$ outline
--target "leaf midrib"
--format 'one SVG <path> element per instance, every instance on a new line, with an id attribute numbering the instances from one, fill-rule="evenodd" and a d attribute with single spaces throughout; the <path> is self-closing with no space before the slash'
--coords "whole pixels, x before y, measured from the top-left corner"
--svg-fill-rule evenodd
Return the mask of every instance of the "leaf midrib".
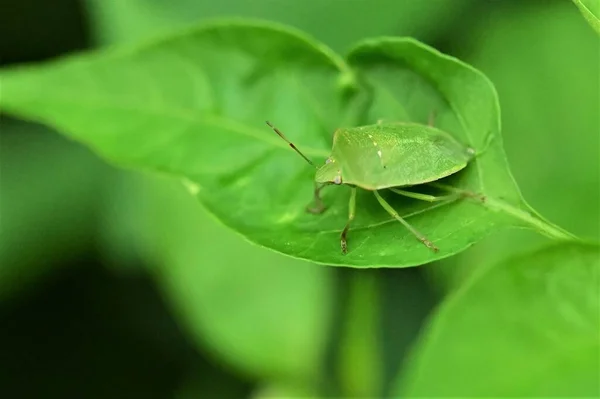
<path id="1" fill-rule="evenodd" d="M 161 117 L 170 118 L 181 121 L 192 122 L 195 124 L 205 124 L 215 126 L 238 134 L 243 135 L 281 149 L 289 150 L 288 144 L 281 140 L 259 129 L 250 127 L 237 120 L 212 113 L 203 112 L 184 108 L 176 109 L 172 107 L 161 105 L 161 107 L 142 107 L 135 105 L 112 100 L 108 101 L 96 98 L 92 99 L 88 98 L 75 100 L 71 98 L 65 98 L 58 96 L 45 96 L 51 101 L 68 105 L 74 107 L 87 107 L 93 110 L 101 108 L 109 110 L 130 111 Z M 312 156 L 325 158 L 329 156 L 329 151 L 322 149 L 311 147 L 303 144 L 302 147 L 303 152 Z M 19 114 L 19 107 L 14 107 L 15 112 Z M 7 109 L 12 107 L 8 104 Z"/>

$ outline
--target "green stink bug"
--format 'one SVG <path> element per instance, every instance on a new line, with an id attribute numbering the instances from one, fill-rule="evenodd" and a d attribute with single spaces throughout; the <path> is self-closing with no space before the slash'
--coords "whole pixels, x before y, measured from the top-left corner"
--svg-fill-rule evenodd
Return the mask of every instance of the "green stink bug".
<path id="1" fill-rule="evenodd" d="M 308 211 L 317 214 L 326 210 L 320 194 L 323 187 L 333 184 L 338 185 L 345 184 L 351 186 L 351 193 L 349 205 L 349 217 L 340 237 L 342 253 L 347 253 L 347 236 L 350 225 L 355 216 L 357 188 L 372 191 L 380 204 L 390 215 L 401 223 L 420 241 L 429 248 L 437 252 L 438 248 L 397 213 L 391 205 L 379 194 L 379 190 L 389 189 L 398 194 L 417 199 L 428 201 L 437 201 L 450 199 L 458 195 L 435 196 L 405 191 L 400 188 L 433 182 L 462 170 L 474 156 L 474 151 L 459 142 L 448 133 L 429 125 L 403 122 L 385 123 L 349 128 L 341 128 L 336 130 L 333 136 L 333 145 L 331 155 L 322 166 L 318 167 L 299 150 L 282 132 L 267 121 L 269 126 L 312 166 L 316 167 L 314 198 L 316 206 Z"/>

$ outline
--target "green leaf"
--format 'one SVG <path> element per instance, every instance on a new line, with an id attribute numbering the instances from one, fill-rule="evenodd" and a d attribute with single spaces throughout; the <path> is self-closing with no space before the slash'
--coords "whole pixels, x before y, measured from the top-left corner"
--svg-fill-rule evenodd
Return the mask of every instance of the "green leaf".
<path id="1" fill-rule="evenodd" d="M 423 232 L 440 247 L 455 253 L 465 249 L 499 226 L 535 227 L 546 234 L 558 237 L 563 234 L 548 225 L 532 211 L 523 199 L 509 169 L 503 149 L 500 133 L 500 114 L 497 95 L 492 84 L 482 73 L 454 58 L 440 53 L 412 39 L 400 38 L 384 38 L 365 41 L 357 46 L 348 57 L 350 65 L 358 71 L 374 93 L 374 99 L 370 108 L 367 122 L 373 122 L 379 119 L 412 121 L 426 123 L 433 112 L 436 126 L 449 132 L 480 153 L 465 171 L 444 180 L 456 191 L 466 191 L 485 195 L 485 202 L 471 201 L 460 201 L 441 206 L 397 201 L 397 208 L 416 215 L 410 218 L 410 222 Z M 395 222 L 377 228 L 381 235 L 377 244 L 370 242 L 369 246 L 377 251 L 389 246 L 389 240 L 385 239 L 384 229 L 396 229 Z M 387 236 L 400 235 L 407 247 L 403 249 L 403 256 L 409 257 L 419 248 L 410 249 L 410 232 L 390 232 Z"/>
<path id="2" fill-rule="evenodd" d="M 353 70 L 329 49 L 294 31 L 263 23 L 216 23 L 142 46 L 77 57 L 44 66 L 7 71 L 2 74 L 4 108 L 11 113 L 48 123 L 121 165 L 164 172 L 184 178 L 195 195 L 220 220 L 255 243 L 295 257 L 333 265 L 372 266 L 412 266 L 456 254 L 500 226 L 531 225 L 554 237 L 568 236 L 532 214 L 522 200 L 507 169 L 501 147 L 497 99 L 491 84 L 480 72 L 411 39 L 372 41 L 358 47 L 350 56 L 351 63 L 376 89 L 369 119 L 381 118 L 422 120 L 433 109 L 439 114 L 437 125 L 450 131 L 479 151 L 484 148 L 487 133 L 493 138 L 489 150 L 457 177 L 448 180 L 456 190 L 470 189 L 487 195 L 486 208 L 476 200 L 431 205 L 398 198 L 389 198 L 399 211 L 442 249 L 436 254 L 426 248 L 379 206 L 371 193 L 361 192 L 358 197 L 358 212 L 349 234 L 349 254 L 341 255 L 339 235 L 347 220 L 349 187 L 327 188 L 324 198 L 330 209 L 318 217 L 304 211 L 312 199 L 314 171 L 263 123 L 268 118 L 293 140 L 305 154 L 322 164 L 329 153 L 332 134 L 337 127 L 367 122 L 362 112 L 368 92 L 360 89 Z M 408 61 L 416 72 L 402 67 Z"/>
<path id="3" fill-rule="evenodd" d="M 486 396 L 509 397 L 577 397 L 598 397 L 600 393 L 600 337 L 600 249 L 597 245 L 561 244 L 524 256 L 515 258 L 486 269 L 474 276 L 444 303 L 431 322 L 414 354 L 413 359 L 398 391 L 409 397 L 478 397 Z"/>
<path id="4" fill-rule="evenodd" d="M 600 34 L 600 0 L 572 0 L 580 10 L 583 16 L 596 32 Z"/>
<path id="5" fill-rule="evenodd" d="M 319 37 L 322 42 L 337 50 L 343 50 L 351 46 L 354 41 L 367 37 L 383 35 L 400 35 L 415 36 L 420 39 L 431 38 L 441 34 L 453 23 L 455 18 L 460 18 L 472 0 L 430 0 L 425 2 L 409 0 L 378 0 L 375 8 L 369 0 L 355 0 L 351 7 L 340 7 L 340 3 L 333 1 L 311 0 L 261 1 L 233 0 L 225 2 L 211 2 L 191 0 L 183 0 L 167 2 L 150 2 L 146 0 L 87 0 L 95 34 L 103 42 L 133 42 L 161 31 L 166 31 L 203 20 L 226 17 L 232 15 L 248 18 L 259 18 L 287 24 Z M 346 23 L 358 19 L 362 20 L 360 24 Z"/>

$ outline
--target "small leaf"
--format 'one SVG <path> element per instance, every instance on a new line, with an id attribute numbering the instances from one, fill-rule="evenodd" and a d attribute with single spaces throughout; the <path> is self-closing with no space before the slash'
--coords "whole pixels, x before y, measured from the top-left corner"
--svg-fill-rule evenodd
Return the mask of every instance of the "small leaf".
<path id="1" fill-rule="evenodd" d="M 600 249 L 597 245 L 572 244 L 560 244 L 529 255 L 516 258 L 486 269 L 474 277 L 445 302 L 431 322 L 407 367 L 408 372 L 398 390 L 408 397 L 480 397 L 484 396 L 507 397 L 598 397 L 600 390 L 599 378 L 600 372 Z"/>
<path id="2" fill-rule="evenodd" d="M 586 20 L 592 27 L 596 32 L 600 34 L 600 0 L 572 0 L 575 4 L 580 10 L 582 14 Z"/>
<path id="3" fill-rule="evenodd" d="M 518 192 L 507 169 L 499 135 L 498 104 L 492 85 L 480 72 L 411 39 L 375 40 L 359 46 L 350 56 L 351 63 L 376 88 L 374 93 L 361 89 L 354 72 L 342 59 L 322 45 L 296 32 L 271 24 L 222 22 L 198 28 L 144 46 L 75 57 L 44 66 L 2 72 L 4 109 L 15 114 L 48 123 L 121 165 L 166 172 L 185 179 L 204 206 L 228 226 L 258 244 L 295 257 L 333 265 L 405 267 L 424 263 L 460 252 L 498 227 L 532 225 L 550 235 L 565 237 L 564 233 L 531 214 Z M 375 96 L 369 115 L 371 122 L 376 118 L 423 120 L 432 109 L 438 113 L 438 124 L 478 150 L 484 149 L 487 136 L 492 138 L 489 150 L 458 176 L 448 180 L 458 191 L 465 188 L 488 196 L 485 207 L 475 199 L 431 205 L 385 193 L 401 213 L 442 249 L 436 254 L 426 248 L 377 204 L 373 194 L 362 191 L 359 195 L 357 217 L 350 230 L 348 255 L 341 254 L 339 235 L 347 220 L 349 187 L 326 188 L 324 198 L 330 209 L 318 217 L 304 211 L 312 200 L 314 171 L 263 123 L 268 118 L 317 163 L 323 163 L 329 153 L 335 128 L 366 123 L 363 110 L 370 93 Z"/>

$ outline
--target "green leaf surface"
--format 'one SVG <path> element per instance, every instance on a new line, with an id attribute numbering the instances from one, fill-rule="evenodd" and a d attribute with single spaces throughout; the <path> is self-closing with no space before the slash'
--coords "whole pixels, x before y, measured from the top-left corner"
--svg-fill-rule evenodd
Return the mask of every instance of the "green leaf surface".
<path id="1" fill-rule="evenodd" d="M 600 389 L 600 247 L 595 245 L 573 244 L 560 244 L 489 267 L 478 273 L 448 299 L 435 315 L 416 350 L 398 390 L 408 397 L 480 397 L 485 396 L 508 397 L 599 397 Z"/>
<path id="2" fill-rule="evenodd" d="M 493 87 L 483 75 L 464 64 L 411 39 L 376 40 L 361 45 L 350 54 L 350 62 L 375 90 L 367 119 L 362 112 L 368 91 L 360 91 L 354 71 L 340 58 L 320 44 L 295 32 L 266 23 L 215 23 L 142 46 L 77 57 L 44 66 L 3 72 L 3 108 L 11 113 L 48 123 L 121 165 L 165 172 L 184 178 L 195 195 L 220 220 L 255 243 L 295 257 L 333 265 L 372 266 L 412 266 L 456 254 L 498 227 L 532 225 L 554 237 L 567 236 L 530 213 L 507 170 L 499 134 L 498 105 Z M 449 131 L 479 152 L 491 137 L 489 149 L 462 173 L 446 181 L 459 190 L 466 189 L 488 196 L 484 207 L 477 199 L 431 205 L 387 195 L 393 206 L 441 249 L 437 254 L 426 248 L 379 206 L 371 193 L 361 192 L 358 196 L 358 211 L 349 234 L 349 253 L 344 256 L 340 250 L 339 235 L 346 222 L 349 190 L 346 186 L 327 189 L 324 198 L 330 209 L 318 217 L 304 211 L 312 198 L 314 172 L 263 124 L 265 119 L 271 120 L 312 159 L 321 164 L 329 153 L 332 134 L 337 127 L 383 119 L 424 121 L 431 109 L 438 114 L 436 125 Z"/>
<path id="3" fill-rule="evenodd" d="M 586 20 L 593 28 L 596 32 L 600 34 L 600 0 L 573 0 L 573 1 L 579 9 Z"/>

